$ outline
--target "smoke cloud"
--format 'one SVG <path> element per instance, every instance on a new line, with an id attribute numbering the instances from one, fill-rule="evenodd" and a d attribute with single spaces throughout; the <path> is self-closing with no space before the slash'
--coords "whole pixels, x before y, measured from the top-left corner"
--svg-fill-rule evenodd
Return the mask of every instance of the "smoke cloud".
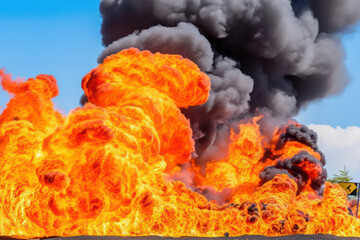
<path id="1" fill-rule="evenodd" d="M 196 145 L 195 157 L 204 158 L 221 147 L 219 143 L 228 137 L 229 129 L 234 127 L 240 120 L 252 115 L 260 109 L 267 112 L 274 118 L 283 119 L 295 116 L 301 108 L 313 101 L 336 94 L 343 90 L 349 80 L 344 64 L 344 55 L 339 34 L 348 31 L 360 19 L 360 2 L 356 0 L 278 0 L 274 1 L 264 0 L 168 0 L 101 0 L 100 9 L 103 20 L 101 31 L 105 48 L 97 61 L 102 62 L 106 56 L 130 47 L 164 53 L 179 54 L 193 61 L 206 73 L 210 76 L 212 85 L 210 98 L 205 104 L 182 110 L 186 117 L 190 119 Z M 281 168 L 289 169 L 293 160 L 289 161 Z M 308 157 L 308 161 L 316 161 Z"/>
<path id="2" fill-rule="evenodd" d="M 310 7 L 314 15 L 318 20 L 321 32 L 325 32 L 330 33 L 339 32 L 348 30 L 348 27 L 354 25 L 360 18 L 360 12 L 359 14 L 360 6 L 360 2 L 356 0 L 349 0 L 345 1 L 337 0 L 293 0 L 292 2 L 295 12 L 300 12 L 305 9 Z"/>
<path id="3" fill-rule="evenodd" d="M 327 170 L 323 167 L 326 163 L 325 156 L 319 149 L 317 142 L 318 142 L 318 138 L 317 134 L 306 126 L 298 124 L 288 124 L 290 125 L 285 125 L 279 128 L 278 133 L 280 133 L 279 138 L 278 138 L 274 149 L 269 149 L 264 155 L 265 158 L 271 158 L 276 164 L 267 167 L 260 173 L 260 177 L 264 183 L 274 178 L 276 174 L 281 174 L 283 173 L 288 175 L 296 181 L 298 185 L 298 191 L 299 193 L 308 181 L 311 187 L 318 193 L 322 194 L 324 189 L 323 185 L 327 178 Z M 283 149 L 288 142 L 299 142 L 311 148 L 320 155 L 320 160 L 311 155 L 305 151 L 300 152 L 290 158 L 285 159 L 271 151 L 273 150 L 277 151 Z"/>

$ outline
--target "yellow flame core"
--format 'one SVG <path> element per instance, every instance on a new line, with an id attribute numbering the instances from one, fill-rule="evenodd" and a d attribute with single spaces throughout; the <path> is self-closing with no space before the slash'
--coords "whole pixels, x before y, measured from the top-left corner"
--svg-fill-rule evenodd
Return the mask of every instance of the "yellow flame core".
<path id="1" fill-rule="evenodd" d="M 227 232 L 231 235 L 254 234 L 268 235 L 329 233 L 339 235 L 358 235 L 359 221 L 348 214 L 346 194 L 339 186 L 327 183 L 323 197 L 316 196 L 308 187 L 297 195 L 297 183 L 286 175 L 278 175 L 272 180 L 260 186 L 259 172 L 266 166 L 270 165 L 269 160 L 261 160 L 266 144 L 262 141 L 257 118 L 241 125 L 239 134 L 232 133 L 227 157 L 219 161 L 209 162 L 205 175 L 191 158 L 194 146 L 189 122 L 178 109 L 206 103 L 210 89 L 210 79 L 192 62 L 179 56 L 128 49 L 111 56 L 83 78 L 82 86 L 90 102 L 83 107 L 74 109 L 66 117 L 54 110 L 51 99 L 58 94 L 56 80 L 50 75 L 40 75 L 25 82 L 11 80 L 9 76 L 1 72 L 3 88 L 14 95 L 0 117 L 0 235 L 12 236 L 25 238 L 55 236 L 94 235 L 222 236 Z M 196 186 L 211 186 L 217 191 L 230 190 L 226 200 L 232 204 L 221 206 L 188 188 L 181 181 L 171 181 L 166 177 L 179 173 L 179 164 L 190 163 Z M 315 157 L 319 156 L 302 144 L 289 144 L 282 154 L 291 156 L 304 149 Z M 303 166 L 312 174 L 314 166 Z"/>

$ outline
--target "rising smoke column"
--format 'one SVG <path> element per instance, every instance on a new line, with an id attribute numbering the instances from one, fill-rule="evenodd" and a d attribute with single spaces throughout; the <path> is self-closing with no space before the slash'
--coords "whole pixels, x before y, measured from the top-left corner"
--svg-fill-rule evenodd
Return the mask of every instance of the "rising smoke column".
<path id="1" fill-rule="evenodd" d="M 343 1 L 305 0 L 176 0 L 125 0 L 121 1 L 102 0 L 100 6 L 103 21 L 101 29 L 105 48 L 98 58 L 100 63 L 109 55 L 130 47 L 136 47 L 142 50 L 181 55 L 194 61 L 211 79 L 211 92 L 208 101 L 203 105 L 183 109 L 182 112 L 190 119 L 196 151 L 194 155 L 201 162 L 206 162 L 224 149 L 228 142 L 230 129 L 235 128 L 241 119 L 245 119 L 259 111 L 264 111 L 276 119 L 284 119 L 295 116 L 301 108 L 313 101 L 342 92 L 349 79 L 343 60 L 344 56 L 339 34 L 347 31 L 360 19 L 360 3 L 356 0 Z M 273 169 L 284 173 L 292 164 L 274 165 Z M 263 173 L 264 181 L 274 174 L 268 169 Z M 323 183 L 327 177 L 324 171 L 315 185 Z M 299 157 L 288 162 L 298 161 Z M 323 160 L 321 164 L 326 164 L 322 154 Z M 301 132 L 301 127 L 295 130 Z"/>
<path id="2" fill-rule="evenodd" d="M 343 50 L 337 33 L 344 31 L 360 18 L 360 3 L 356 0 L 345 1 L 337 0 L 326 1 L 326 10 L 323 6 L 325 2 L 320 0 L 312 1 L 300 0 L 296 1 L 282 0 L 272 1 L 262 0 L 221 0 L 205 1 L 181 0 L 177 1 L 165 0 L 125 0 L 121 1 L 103 0 L 99 6 L 103 19 L 101 31 L 103 35 L 103 43 L 106 47 L 99 57 L 99 63 L 107 56 L 129 47 L 135 47 L 161 53 L 179 54 L 192 60 L 211 77 L 212 88 L 209 100 L 203 105 L 183 110 L 190 119 L 197 144 L 197 153 L 201 154 L 226 133 L 233 123 L 259 108 L 267 108 L 274 117 L 290 117 L 295 115 L 299 109 L 312 101 L 333 95 L 340 92 L 349 80 L 343 61 Z"/>

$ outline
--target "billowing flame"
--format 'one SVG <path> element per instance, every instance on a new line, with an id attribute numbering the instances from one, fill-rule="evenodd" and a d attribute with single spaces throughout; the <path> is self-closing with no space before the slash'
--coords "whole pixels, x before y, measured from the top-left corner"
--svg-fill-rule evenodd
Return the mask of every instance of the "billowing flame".
<path id="1" fill-rule="evenodd" d="M 59 93 L 55 78 L 49 75 L 40 75 L 24 82 L 11 80 L 9 76 L 1 72 L 3 88 L 14 95 L 0 117 L 0 235 L 14 236 L 23 238 L 53 236 L 96 235 L 223 236 L 226 232 L 232 235 L 254 234 L 275 235 L 302 233 L 308 234 L 325 233 L 340 235 L 359 235 L 360 223 L 350 212 L 345 192 L 338 185 L 327 183 L 322 196 L 312 186 L 322 173 L 320 154 L 307 145 L 290 139 L 279 147 L 278 143 L 284 128 L 279 128 L 270 140 L 260 132 L 261 115 L 239 125 L 239 132 L 232 131 L 227 155 L 224 159 L 208 162 L 204 170 L 191 155 L 194 145 L 190 123 L 178 109 L 205 103 L 210 90 L 209 78 L 192 62 L 179 56 L 128 49 L 110 57 L 83 78 L 82 86 L 90 102 L 83 107 L 74 109 L 66 117 L 54 110 L 51 99 Z M 318 160 L 293 161 L 293 165 L 301 170 L 306 178 L 301 182 L 284 174 L 278 174 L 266 182 L 261 174 L 274 165 L 274 158 L 279 168 L 291 158 L 304 152 Z M 184 170 L 192 179 L 191 186 L 174 179 L 179 175 L 184 175 Z"/>

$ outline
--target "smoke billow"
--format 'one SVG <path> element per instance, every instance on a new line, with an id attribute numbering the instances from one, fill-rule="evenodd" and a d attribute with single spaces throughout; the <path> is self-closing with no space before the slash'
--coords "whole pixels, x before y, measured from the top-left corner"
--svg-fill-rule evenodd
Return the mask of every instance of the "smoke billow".
<path id="1" fill-rule="evenodd" d="M 266 167 L 264 169 L 260 174 L 263 183 L 268 181 L 274 178 L 276 174 L 280 174 L 284 173 L 288 175 L 296 181 L 298 185 L 298 191 L 301 191 L 307 182 L 309 182 L 310 186 L 316 191 L 321 194 L 324 189 L 323 185 L 327 178 L 327 171 L 323 167 L 326 163 L 325 156 L 319 149 L 317 143 L 317 135 L 314 131 L 303 125 L 297 124 L 289 124 L 278 129 L 279 136 L 273 150 L 277 151 L 283 149 L 288 142 L 299 142 L 311 148 L 320 155 L 320 160 L 311 155 L 305 151 L 300 152 L 290 158 L 283 159 L 270 149 L 264 154 L 264 158 L 269 158 L 275 161 L 274 165 Z"/>
<path id="2" fill-rule="evenodd" d="M 275 177 L 276 174 L 286 174 L 295 180 L 298 186 L 298 191 L 301 191 L 307 182 L 309 182 L 311 187 L 318 193 L 322 194 L 324 186 L 323 185 L 325 182 L 327 177 L 327 173 L 320 161 L 316 158 L 304 151 L 297 154 L 291 158 L 276 161 L 276 164 L 271 166 L 265 167 L 263 171 L 260 173 L 260 177 L 264 183 L 265 182 L 271 180 Z M 318 170 L 318 172 L 307 172 L 304 168 L 306 165 L 311 167 L 312 170 Z"/>
<path id="3" fill-rule="evenodd" d="M 252 115 L 261 108 L 276 119 L 285 119 L 296 115 L 302 107 L 313 101 L 339 93 L 346 85 L 349 79 L 343 62 L 344 56 L 339 34 L 347 31 L 360 17 L 360 2 L 356 0 L 240 0 L 111 0 L 102 0 L 100 6 L 103 21 L 101 29 L 105 48 L 98 58 L 99 63 L 107 56 L 129 47 L 136 47 L 142 50 L 181 55 L 193 61 L 206 73 L 210 76 L 212 87 L 209 99 L 205 104 L 181 110 L 190 120 L 196 142 L 196 155 L 200 158 L 214 152 L 228 136 L 229 132 L 240 120 Z M 274 167 L 286 169 L 293 163 L 283 163 L 287 166 Z M 310 157 L 310 161 L 316 161 Z"/>

